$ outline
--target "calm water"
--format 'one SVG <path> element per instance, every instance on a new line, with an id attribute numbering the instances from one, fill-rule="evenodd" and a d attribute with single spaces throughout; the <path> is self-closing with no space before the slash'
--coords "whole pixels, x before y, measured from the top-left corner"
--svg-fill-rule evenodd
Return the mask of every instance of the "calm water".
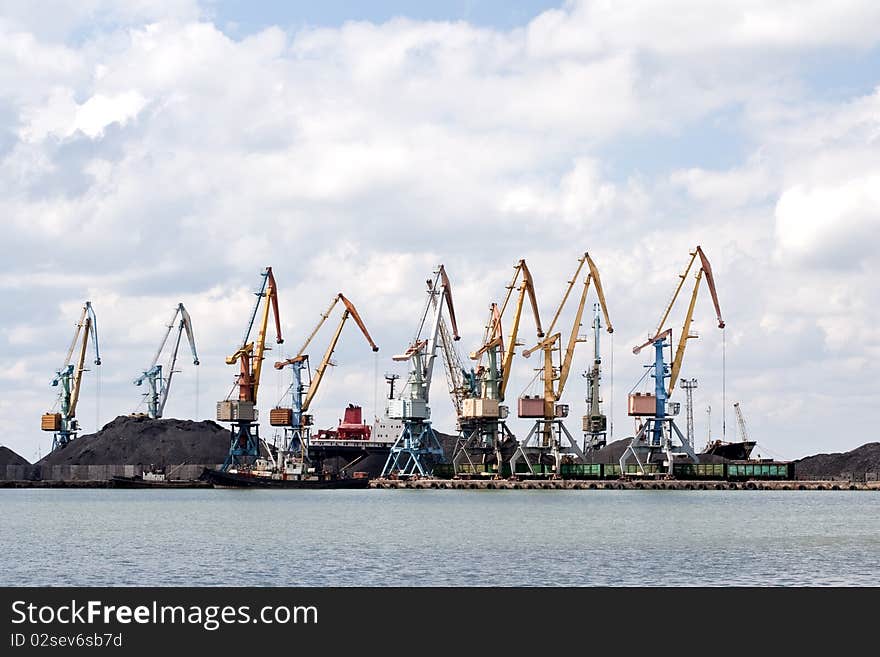
<path id="1" fill-rule="evenodd" d="M 450 491 L 367 490 L 363 491 L 105 490 L 0 490 L 0 585 L 657 585 L 880 585 L 880 495 L 868 492 L 750 491 Z"/>

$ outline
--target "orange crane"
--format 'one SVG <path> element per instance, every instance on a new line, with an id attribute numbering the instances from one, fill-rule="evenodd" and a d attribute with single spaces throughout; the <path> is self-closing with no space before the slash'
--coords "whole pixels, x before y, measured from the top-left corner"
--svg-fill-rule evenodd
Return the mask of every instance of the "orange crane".
<path id="1" fill-rule="evenodd" d="M 277 344 L 283 343 L 278 306 L 277 287 L 271 267 L 267 267 L 261 274 L 262 279 L 260 289 L 255 293 L 256 299 L 241 345 L 225 362 L 230 365 L 239 364 L 240 371 L 235 384 L 239 389 L 238 400 L 226 399 L 217 403 L 217 420 L 232 423 L 230 450 L 221 470 L 228 471 L 239 468 L 252 466 L 260 452 L 256 405 L 265 351 L 271 348 L 266 346 L 266 335 L 270 310 L 274 313 Z M 262 303 L 263 309 L 256 339 L 251 341 L 251 334 Z"/>
<path id="2" fill-rule="evenodd" d="M 559 476 L 563 453 L 572 452 L 584 462 L 586 456 L 565 427 L 563 420 L 568 414 L 568 405 L 558 403 L 562 396 L 571 370 L 576 343 L 586 341 L 578 335 L 590 286 L 594 284 L 609 334 L 613 330 L 598 269 L 590 255 L 586 252 L 579 259 L 575 274 L 568 282 L 566 290 L 543 340 L 530 349 L 522 351 L 527 359 L 534 351 L 541 350 L 544 360 L 541 375 L 543 383 L 543 396 L 522 396 L 518 401 L 518 417 L 523 418 L 534 418 L 536 422 L 524 441 L 520 443 L 511 460 L 511 472 L 515 474 L 518 461 L 523 458 L 532 474 L 535 470 L 529 458 L 529 452 L 540 457 L 541 451 L 549 451 L 553 458 L 554 474 Z M 570 334 L 563 354 L 561 332 L 554 332 L 555 327 L 585 264 L 588 268 Z M 562 445 L 564 439 L 568 447 Z"/>
<path id="3" fill-rule="evenodd" d="M 309 428 L 312 424 L 312 418 L 308 413 L 311 403 L 318 391 L 327 368 L 335 363 L 331 360 L 346 321 L 350 317 L 354 320 L 374 353 L 379 349 L 371 337 L 355 306 L 340 292 L 335 296 L 330 305 L 295 356 L 275 363 L 274 367 L 280 370 L 290 365 L 293 375 L 293 380 L 290 387 L 292 402 L 291 408 L 277 407 L 270 412 L 270 423 L 274 426 L 285 426 L 285 437 L 279 465 L 283 477 L 303 475 L 308 464 Z M 303 383 L 302 370 L 308 368 L 309 356 L 305 353 L 311 342 L 339 302 L 343 303 L 344 309 L 340 320 L 314 376 L 308 383 Z"/>
<path id="4" fill-rule="evenodd" d="M 512 363 L 516 348 L 522 345 L 518 338 L 523 308 L 527 298 L 532 310 L 538 340 L 544 336 L 537 304 L 533 280 L 525 260 L 521 259 L 515 266 L 513 278 L 507 288 L 507 294 L 500 308 L 496 303 L 492 303 L 481 347 L 469 356 L 479 364 L 472 376 L 472 395 L 464 399 L 459 417 L 459 439 L 453 461 L 456 474 L 460 475 L 464 469 L 474 473 L 479 465 L 486 467 L 489 456 L 494 453 L 497 476 L 501 475 L 502 462 L 501 447 L 504 442 L 515 440 L 506 423 L 508 408 L 502 405 L 512 369 Z M 508 340 L 505 347 L 502 321 L 515 289 L 518 293 Z M 482 359 L 485 354 L 488 363 L 483 366 Z M 481 463 L 474 463 L 475 454 Z"/>
<path id="5" fill-rule="evenodd" d="M 676 426 L 673 416 L 678 412 L 679 404 L 668 402 L 681 372 L 687 341 L 697 337 L 691 330 L 695 306 L 702 279 L 706 280 L 714 306 L 718 327 L 724 330 L 725 324 L 721 312 L 711 265 L 701 247 L 697 246 L 690 256 L 686 269 L 679 277 L 679 281 L 673 294 L 662 314 L 655 331 L 647 341 L 632 350 L 637 355 L 645 346 L 654 345 L 654 362 L 647 367 L 654 379 L 654 394 L 631 393 L 628 398 L 628 415 L 643 419 L 635 436 L 620 458 L 621 471 L 625 473 L 626 463 L 631 455 L 636 461 L 640 472 L 644 474 L 647 466 L 660 454 L 664 454 L 669 476 L 673 474 L 673 462 L 676 457 L 686 456 L 698 462 L 699 458 L 689 440 Z M 671 366 L 665 362 L 664 351 L 667 347 L 672 349 L 673 328 L 666 326 L 671 312 L 698 258 L 700 263 L 695 275 L 694 285 Z M 680 451 L 672 443 L 674 435 L 679 439 Z"/>

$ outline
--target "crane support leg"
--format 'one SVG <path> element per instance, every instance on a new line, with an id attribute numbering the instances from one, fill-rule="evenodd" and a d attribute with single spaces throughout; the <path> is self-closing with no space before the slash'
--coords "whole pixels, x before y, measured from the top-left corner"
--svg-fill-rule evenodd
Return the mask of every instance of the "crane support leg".
<path id="1" fill-rule="evenodd" d="M 444 461 L 444 453 L 436 434 L 429 422 L 406 422 L 401 434 L 392 446 L 381 475 L 383 477 L 395 476 L 403 478 L 410 477 L 426 477 L 430 475 L 434 463 Z"/>
<path id="2" fill-rule="evenodd" d="M 226 471 L 243 466 L 251 466 L 260 454 L 258 424 L 249 422 L 237 422 L 232 424 L 230 449 L 221 470 Z"/>

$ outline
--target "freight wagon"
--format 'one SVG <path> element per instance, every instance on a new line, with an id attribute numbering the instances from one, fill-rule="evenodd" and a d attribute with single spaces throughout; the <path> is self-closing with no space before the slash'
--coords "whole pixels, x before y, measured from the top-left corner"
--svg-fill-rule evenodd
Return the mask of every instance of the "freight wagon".
<path id="1" fill-rule="evenodd" d="M 673 471 L 674 478 L 684 480 L 720 480 L 735 481 L 758 480 L 795 480 L 795 465 L 790 462 L 734 462 L 721 464 L 696 464 L 682 463 L 674 464 Z M 621 477 L 620 464 L 563 464 L 561 466 L 560 478 L 577 480 L 590 479 L 616 479 Z M 554 473 L 551 465 L 533 465 L 531 471 L 526 463 L 517 463 L 516 474 L 518 478 L 546 478 Z M 460 466 L 458 475 L 468 478 L 480 478 L 497 474 L 497 468 L 478 464 Z M 437 478 L 448 479 L 456 475 L 452 464 L 438 464 L 434 466 L 433 476 Z M 667 472 L 666 468 L 657 464 L 648 464 L 643 467 L 645 476 L 651 477 L 662 476 Z M 629 463 L 625 468 L 624 476 L 635 477 L 642 474 L 638 465 Z M 501 476 L 507 479 L 510 475 L 510 467 L 505 463 L 501 470 Z"/>

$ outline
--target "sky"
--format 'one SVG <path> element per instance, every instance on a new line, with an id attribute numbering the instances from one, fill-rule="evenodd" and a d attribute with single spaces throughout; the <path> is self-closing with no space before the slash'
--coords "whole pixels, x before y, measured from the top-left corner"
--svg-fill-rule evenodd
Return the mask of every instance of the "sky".
<path id="1" fill-rule="evenodd" d="M 183 301 L 192 316 L 201 363 L 196 369 L 183 356 L 165 416 L 209 418 L 232 388 L 236 369 L 223 360 L 238 347 L 264 266 L 273 266 L 278 284 L 284 342 L 268 353 L 269 361 L 295 353 L 337 291 L 357 306 L 381 351 L 373 355 L 353 324 L 346 327 L 332 368 L 312 407 L 318 427 L 334 426 L 349 401 L 380 412 L 386 372 L 406 373 L 390 356 L 404 352 L 417 327 L 431 270 L 442 262 L 450 275 L 464 355 L 478 347 L 490 302 L 501 298 L 518 259 L 525 258 L 534 276 L 542 317 L 549 321 L 581 254 L 588 250 L 600 269 L 615 333 L 603 336 L 603 396 L 618 439 L 633 434 L 625 395 L 639 386 L 648 355 L 631 353 L 653 330 L 696 244 L 712 261 L 726 330 L 717 329 L 710 297 L 702 289 L 681 375 L 700 381 L 694 397 L 697 445 L 712 437 L 736 438 L 733 403 L 740 402 L 760 456 L 782 458 L 849 449 L 876 439 L 869 431 L 880 397 L 871 364 L 880 358 L 880 287 L 876 251 L 880 212 L 880 5 L 866 0 L 777 2 L 671 0 L 634 2 L 238 2 L 179 0 L 61 3 L 0 1 L 0 202 L 6 255 L 0 263 L 0 411 L 6 424 L 2 443 L 33 461 L 51 447 L 51 434 L 39 432 L 39 416 L 56 404 L 51 379 L 63 360 L 84 300 L 95 308 L 103 365 L 86 372 L 78 415 L 85 432 L 144 406 L 132 380 L 147 366 L 176 305 Z M 568 429 L 579 434 L 592 343 L 580 343 L 563 401 L 573 408 Z M 437 429 L 452 431 L 454 416 L 439 362 L 431 401 Z M 264 418 L 282 398 L 290 375 L 266 368 L 259 405 Z M 533 359 L 516 359 L 507 398 L 535 392 Z M 316 361 L 330 337 L 330 322 L 314 347 Z M 511 430 L 524 437 L 529 422 L 512 418 Z M 572 304 L 560 319 L 564 333 L 572 330 Z M 684 300 L 673 311 L 672 326 L 681 328 Z M 527 315 L 521 333 L 524 342 L 535 338 Z"/>

